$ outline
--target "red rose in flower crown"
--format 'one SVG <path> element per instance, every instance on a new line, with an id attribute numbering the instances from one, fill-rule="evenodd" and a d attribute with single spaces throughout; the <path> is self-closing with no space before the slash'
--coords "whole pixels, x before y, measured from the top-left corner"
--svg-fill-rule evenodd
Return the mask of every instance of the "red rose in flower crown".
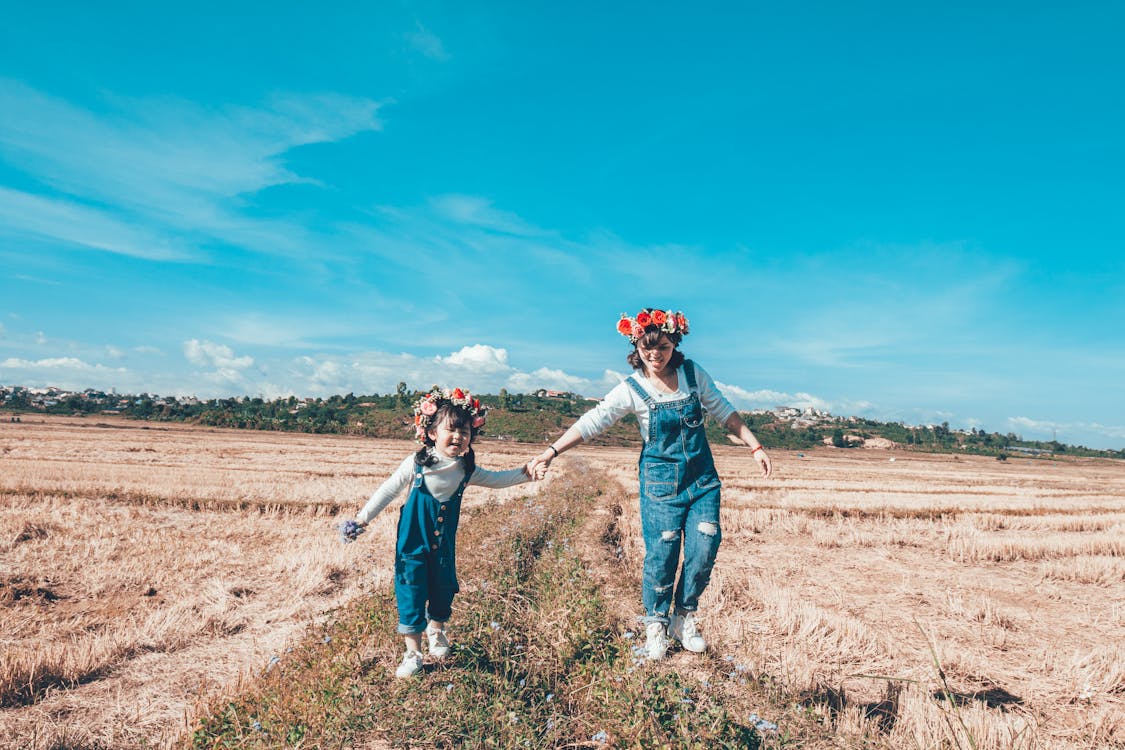
<path id="1" fill-rule="evenodd" d="M 679 311 L 666 311 L 653 308 L 644 308 L 633 317 L 623 313 L 616 326 L 618 332 L 629 339 L 634 345 L 650 328 L 656 328 L 664 333 L 673 334 L 687 335 L 689 331 L 687 318 Z"/>

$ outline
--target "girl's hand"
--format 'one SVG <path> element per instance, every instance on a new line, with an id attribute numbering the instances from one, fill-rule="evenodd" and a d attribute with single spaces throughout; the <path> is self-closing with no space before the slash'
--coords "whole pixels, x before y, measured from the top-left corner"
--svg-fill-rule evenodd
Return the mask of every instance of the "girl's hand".
<path id="1" fill-rule="evenodd" d="M 536 481 L 541 481 L 546 476 L 548 468 L 547 464 L 539 462 L 538 458 L 531 461 L 524 467 L 525 471 L 530 478 Z"/>
<path id="2" fill-rule="evenodd" d="M 340 538 L 343 544 L 347 544 L 356 540 L 360 534 L 364 533 L 365 529 L 365 525 L 352 519 L 349 519 L 339 524 L 338 527 Z"/>
<path id="3" fill-rule="evenodd" d="M 758 464 L 762 472 L 762 476 L 766 478 L 770 477 L 772 473 L 772 462 L 765 450 L 760 445 L 752 450 L 752 456 Z"/>

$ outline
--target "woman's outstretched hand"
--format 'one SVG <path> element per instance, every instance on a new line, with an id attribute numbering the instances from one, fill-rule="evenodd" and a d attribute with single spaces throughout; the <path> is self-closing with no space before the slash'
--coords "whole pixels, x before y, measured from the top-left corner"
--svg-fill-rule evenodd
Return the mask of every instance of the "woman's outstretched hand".
<path id="1" fill-rule="evenodd" d="M 763 477 L 767 478 L 772 475 L 772 462 L 764 448 L 757 448 L 752 453 L 753 457 L 760 467 Z"/>

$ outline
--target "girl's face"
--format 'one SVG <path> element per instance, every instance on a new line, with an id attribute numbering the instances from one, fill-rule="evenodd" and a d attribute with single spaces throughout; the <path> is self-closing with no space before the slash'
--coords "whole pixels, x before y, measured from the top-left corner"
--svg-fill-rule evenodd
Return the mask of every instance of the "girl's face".
<path id="1" fill-rule="evenodd" d="M 446 458 L 457 458 L 469 452 L 471 441 L 471 430 L 469 424 L 456 428 L 450 426 L 450 419 L 444 419 L 438 424 L 430 428 L 426 433 L 434 442 L 435 451 Z"/>
<path id="2" fill-rule="evenodd" d="M 655 346 L 651 347 L 638 343 L 637 350 L 649 374 L 659 374 L 663 373 L 669 362 L 675 349 L 673 344 L 666 336 L 662 335 Z"/>

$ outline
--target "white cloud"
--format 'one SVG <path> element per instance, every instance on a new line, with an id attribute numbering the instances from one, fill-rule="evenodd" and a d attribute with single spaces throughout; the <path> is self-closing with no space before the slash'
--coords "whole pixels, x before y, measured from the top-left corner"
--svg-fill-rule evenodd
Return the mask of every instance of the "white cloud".
<path id="1" fill-rule="evenodd" d="M 506 349 L 493 347 L 488 345 L 477 344 L 470 346 L 466 346 L 446 357 L 437 356 L 434 360 L 440 365 L 449 365 L 462 368 L 477 373 L 495 373 L 512 371 L 508 361 L 508 353 Z"/>
<path id="2" fill-rule="evenodd" d="M 112 345 L 106 345 L 105 348 L 106 356 L 112 359 L 122 359 L 125 355 L 124 351 L 117 347 Z"/>
<path id="3" fill-rule="evenodd" d="M 6 329 L 3 323 L 0 323 L 0 336 L 2 336 L 6 335 Z"/>
<path id="4" fill-rule="evenodd" d="M 48 340 L 44 332 L 42 331 L 37 331 L 35 335 L 35 340 L 36 344 L 41 345 L 45 345 Z"/>
<path id="5" fill-rule="evenodd" d="M 255 364 L 251 356 L 236 357 L 233 351 L 230 347 L 204 340 L 192 339 L 184 342 L 183 347 L 184 356 L 193 364 L 204 367 L 213 367 L 223 371 L 234 371 L 247 368 Z M 224 375 L 224 381 L 230 378 Z"/>
<path id="6" fill-rule="evenodd" d="M 288 394 L 323 396 L 339 393 L 392 393 L 400 380 L 415 390 L 423 390 L 434 384 L 446 387 L 463 387 L 477 393 L 497 393 L 502 387 L 511 392 L 531 392 L 541 388 L 570 391 L 599 398 L 621 378 L 608 370 L 601 379 L 593 380 L 555 369 L 540 368 L 530 372 L 521 370 L 510 363 L 505 349 L 475 343 L 444 356 L 424 358 L 408 354 L 390 354 L 382 352 L 366 352 L 344 360 L 333 356 L 303 356 L 290 361 L 284 368 L 284 378 L 269 373 L 270 367 L 262 365 L 268 383 L 250 384 L 253 393 L 270 389 Z M 280 389 L 275 385 L 279 380 L 290 385 Z"/>
<path id="7" fill-rule="evenodd" d="M 1012 431 L 1020 431 L 1020 434 L 1033 439 L 1057 439 L 1063 442 L 1077 444 L 1086 444 L 1091 442 L 1090 438 L 1106 438 L 1125 441 L 1125 426 L 1104 425 L 1098 422 L 1061 422 L 1034 419 L 1022 416 L 1008 418 L 1007 422 Z M 1104 444 L 1103 440 L 1098 439 L 1097 442 Z"/>
<path id="8" fill-rule="evenodd" d="M 832 411 L 833 403 L 829 401 L 807 393 L 787 393 L 764 389 L 750 391 L 739 386 L 716 382 L 716 385 L 736 408 L 744 410 L 763 408 L 770 409 L 780 406 L 790 406 L 803 409 L 810 408 L 827 411 Z"/>

